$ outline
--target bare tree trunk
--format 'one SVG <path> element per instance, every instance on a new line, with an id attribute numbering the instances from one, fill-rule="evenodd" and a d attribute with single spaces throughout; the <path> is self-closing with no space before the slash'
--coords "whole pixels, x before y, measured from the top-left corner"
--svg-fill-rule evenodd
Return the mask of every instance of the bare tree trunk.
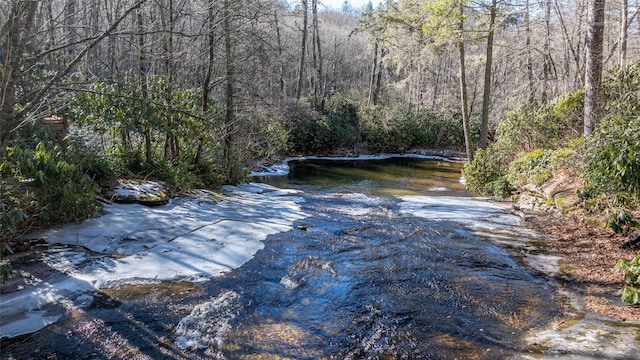
<path id="1" fill-rule="evenodd" d="M 584 135 L 590 135 L 593 131 L 602 114 L 602 76 L 604 17 L 605 0 L 590 0 L 590 7 L 589 11 L 586 47 L 585 82 L 584 117 Z"/>
<path id="2" fill-rule="evenodd" d="M 486 60 L 485 65 L 484 82 L 481 121 L 480 143 L 479 144 L 480 148 L 485 148 L 488 144 L 488 134 L 489 112 L 491 96 L 492 77 L 493 55 L 493 50 L 494 30 L 496 15 L 497 0 L 492 0 L 492 4 L 490 10 L 490 14 L 489 31 L 487 37 Z"/>
<path id="3" fill-rule="evenodd" d="M 338 56 L 338 45 L 337 36 L 334 36 L 334 41 L 332 61 L 332 74 L 331 93 L 338 91 L 341 86 L 340 81 L 341 77 L 340 76 L 341 72 L 339 67 Z"/>
<path id="4" fill-rule="evenodd" d="M 108 41 L 109 65 L 109 78 L 115 82 L 118 74 L 118 67 L 116 55 L 117 54 L 116 41 L 117 38 L 114 36 L 109 36 L 107 40 Z M 105 0 L 105 14 L 108 21 L 111 25 L 115 22 L 117 11 L 116 6 L 111 1 L 111 8 L 109 8 L 109 2 Z"/>
<path id="5" fill-rule="evenodd" d="M 581 71 L 580 46 L 576 46 L 572 41 L 570 36 L 565 22 L 564 17 L 560 8 L 557 0 L 555 0 L 555 6 L 556 14 L 558 17 L 559 23 L 562 29 L 566 45 L 570 51 L 574 62 L 575 70 L 574 76 L 572 76 L 574 80 L 578 78 L 578 85 L 582 83 L 582 79 L 580 75 Z"/>
<path id="6" fill-rule="evenodd" d="M 139 57 L 138 61 L 139 69 L 139 80 L 142 91 L 142 97 L 144 101 L 148 101 L 147 70 L 147 62 L 145 46 L 144 25 L 144 15 L 142 10 L 138 8 L 137 15 L 137 25 L 138 37 Z M 141 119 L 144 129 L 145 157 L 148 164 L 153 163 L 153 151 L 151 135 L 151 130 L 150 119 Z"/>
<path id="7" fill-rule="evenodd" d="M 460 78 L 461 108 L 464 134 L 466 151 L 468 162 L 473 161 L 473 152 L 471 138 L 468 109 L 468 101 L 466 77 L 465 52 L 464 31 L 464 21 L 462 15 L 458 26 L 460 37 L 458 45 L 460 68 Z M 464 11 L 464 6 L 462 2 L 460 2 L 459 7 L 460 16 Z"/>
<path id="8" fill-rule="evenodd" d="M 628 17 L 628 9 L 629 5 L 628 0 L 622 0 L 621 5 L 620 31 L 620 36 L 619 59 L 618 64 L 621 69 L 624 69 L 626 65 L 627 50 L 628 32 L 628 24 L 629 26 Z"/>
<path id="9" fill-rule="evenodd" d="M 277 42 L 279 59 L 278 58 L 279 67 L 278 69 L 279 73 L 279 77 L 278 81 L 279 85 L 279 90 L 278 99 L 280 105 L 284 99 L 285 91 L 284 70 L 283 49 L 281 32 L 278 19 L 277 12 L 278 11 L 274 10 L 274 20 L 276 31 Z"/>
<path id="10" fill-rule="evenodd" d="M 382 77 L 383 67 L 383 63 L 382 59 L 383 59 L 385 55 L 385 51 L 384 48 L 380 48 L 379 53 L 380 54 L 378 62 L 378 72 L 377 70 L 375 89 L 373 95 L 373 106 L 378 105 L 382 89 L 381 88 Z"/>
<path id="11" fill-rule="evenodd" d="M 545 28 L 546 32 L 544 41 L 543 58 L 543 80 L 541 96 L 541 101 L 546 102 L 549 96 L 548 91 L 550 74 L 551 72 L 551 55 L 550 51 L 551 33 L 551 23 L 550 19 L 551 9 L 551 0 L 545 0 Z"/>
<path id="12" fill-rule="evenodd" d="M 87 23 L 85 33 L 87 36 L 84 37 L 94 36 L 99 34 L 100 8 L 97 4 L 92 4 L 94 5 L 89 7 Z M 87 61 L 86 68 L 91 72 L 95 74 L 100 73 L 99 65 L 101 61 L 99 53 L 99 47 L 94 47 L 87 56 Z M 51 41 L 52 45 L 55 42 Z"/>
<path id="13" fill-rule="evenodd" d="M 432 98 L 431 107 L 435 108 L 438 96 L 439 90 L 440 81 L 442 70 L 442 64 L 443 56 L 439 54 L 438 59 L 438 64 L 435 81 L 434 82 L 433 96 Z"/>
<path id="14" fill-rule="evenodd" d="M 528 96 L 528 102 L 533 103 L 535 99 L 534 81 L 533 72 L 533 63 L 531 45 L 531 36 L 530 13 L 530 4 L 529 0 L 525 0 L 525 13 L 524 17 L 526 38 L 525 43 L 526 50 L 527 54 L 527 66 Z"/>
<path id="15" fill-rule="evenodd" d="M 165 159 L 169 159 L 174 165 L 179 163 L 180 149 L 178 140 L 174 133 L 173 109 L 173 96 L 174 66 L 175 62 L 174 55 L 174 40 L 175 22 L 174 5 L 173 0 L 168 0 L 168 7 L 162 17 L 164 34 L 166 38 L 163 42 L 165 72 L 167 85 L 166 86 L 165 100 L 169 113 L 167 119 L 167 132 L 165 140 L 165 148 L 164 155 Z"/>
<path id="16" fill-rule="evenodd" d="M 233 161 L 234 149 L 235 123 L 234 99 L 235 93 L 234 94 L 235 69 L 233 55 L 233 45 L 231 35 L 231 17 L 230 0 L 224 0 L 224 15 L 223 23 L 225 54 L 225 80 L 226 84 L 225 105 L 224 130 L 223 147 L 223 161 L 224 171 L 227 181 L 233 181 L 235 176 L 233 169 L 234 165 Z"/>
<path id="17" fill-rule="evenodd" d="M 313 72 L 310 77 L 311 85 L 313 93 L 313 103 L 314 107 L 318 107 L 318 93 L 320 77 L 317 77 L 318 73 L 318 64 L 316 43 L 317 29 L 317 0 L 312 0 L 312 27 L 311 42 L 312 58 Z"/>
<path id="18" fill-rule="evenodd" d="M 374 41 L 374 53 L 373 62 L 370 74 L 370 82 L 369 91 L 368 104 L 369 106 L 376 105 L 375 87 L 377 68 L 378 70 L 378 56 L 379 40 L 377 37 Z"/>
<path id="19" fill-rule="evenodd" d="M 300 60 L 298 76 L 298 80 L 296 92 L 296 100 L 299 100 L 301 96 L 304 79 L 304 73 L 305 57 L 307 37 L 308 15 L 307 0 L 301 0 L 303 15 L 302 38 L 301 45 Z"/>
<path id="20" fill-rule="evenodd" d="M 314 89 L 314 93 L 319 94 L 320 99 L 320 109 L 323 110 L 324 108 L 324 83 L 323 79 L 322 56 L 321 43 L 319 30 L 318 17 L 318 9 L 317 11 L 318 1 L 316 0 L 312 0 L 313 4 L 313 17 L 314 37 L 313 41 L 317 50 L 317 65 L 316 70 L 317 74 L 316 79 L 316 86 Z"/>
<path id="21" fill-rule="evenodd" d="M 72 44 L 77 41 L 76 30 L 75 26 L 77 26 L 75 18 L 77 9 L 76 4 L 76 0 L 66 0 L 64 6 L 65 15 L 64 22 L 66 37 L 66 43 Z M 67 53 L 67 60 L 71 58 L 74 52 L 75 46 L 69 46 L 66 51 Z"/>
<path id="22" fill-rule="evenodd" d="M 215 37 L 214 30 L 215 26 L 214 11 L 214 0 L 209 0 L 208 7 L 208 27 L 207 31 L 208 49 L 208 59 L 205 77 L 202 87 L 202 115 L 204 118 L 208 118 L 209 104 L 209 100 L 211 89 L 211 85 L 213 73 L 215 56 Z M 201 134 L 198 139 L 198 144 L 194 161 L 195 165 L 200 164 L 205 140 L 203 135 Z"/>

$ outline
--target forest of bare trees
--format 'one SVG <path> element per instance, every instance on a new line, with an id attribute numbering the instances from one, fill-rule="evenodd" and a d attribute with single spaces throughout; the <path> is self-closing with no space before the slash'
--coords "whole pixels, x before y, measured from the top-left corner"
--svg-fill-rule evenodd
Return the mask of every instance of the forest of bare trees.
<path id="1" fill-rule="evenodd" d="M 640 58 L 638 4 L 628 0 L 604 1 L 569 1 L 559 0 L 504 2 L 419 1 L 415 0 L 383 1 L 379 6 L 362 9 L 364 13 L 326 10 L 317 0 L 289 2 L 271 0 L 257 1 L 113 0 L 105 1 L 79 0 L 7 1 L 0 5 L 2 74 L 1 130 L 3 155 L 17 128 L 26 123 L 56 113 L 66 113 L 78 93 L 89 91 L 96 82 L 119 86 L 125 83 L 137 89 L 133 95 L 189 117 L 204 128 L 219 127 L 211 140 L 199 135 L 194 143 L 181 143 L 171 131 L 175 119 L 130 118 L 119 126 L 140 136 L 128 139 L 145 145 L 148 157 L 161 146 L 164 156 L 177 160 L 184 147 L 198 149 L 192 156 L 201 160 L 206 143 L 214 140 L 224 143 L 225 161 L 231 161 L 231 146 L 243 146 L 242 127 L 261 127 L 247 122 L 262 121 L 289 103 L 305 99 L 318 106 L 328 97 L 337 93 L 363 106 L 381 105 L 405 109 L 460 107 L 463 97 L 468 97 L 461 115 L 483 119 L 481 146 L 486 146 L 486 136 L 507 111 L 527 102 L 542 101 L 584 87 L 586 70 L 592 67 L 587 42 L 592 23 L 590 8 L 602 8 L 604 17 L 602 63 L 604 70 L 624 65 Z M 175 100 L 175 91 L 198 91 L 198 106 Z M 221 111 L 222 123 L 209 122 Z M 460 77 L 460 65 L 465 65 L 464 75 Z M 156 131 L 162 121 L 162 134 Z"/>

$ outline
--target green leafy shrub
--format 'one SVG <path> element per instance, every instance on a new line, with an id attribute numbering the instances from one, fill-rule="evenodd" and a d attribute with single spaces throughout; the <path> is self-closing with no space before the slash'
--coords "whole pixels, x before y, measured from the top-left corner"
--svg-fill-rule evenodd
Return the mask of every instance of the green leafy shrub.
<path id="1" fill-rule="evenodd" d="M 540 105 L 536 104 L 529 104 L 511 112 L 507 112 L 505 120 L 500 123 L 497 129 L 498 141 L 503 142 L 505 147 L 511 149 L 512 153 L 523 151 L 528 152 L 539 148 L 554 149 L 562 147 L 569 141 L 579 137 L 582 133 L 581 122 L 581 116 L 583 109 L 584 91 L 580 91 Z"/>
<path id="2" fill-rule="evenodd" d="M 453 110 L 426 109 L 419 111 L 404 111 L 381 107 L 373 107 L 361 109 L 360 126 L 362 138 L 374 150 L 386 152 L 401 152 L 411 148 L 460 149 L 464 147 L 464 136 L 461 117 L 459 113 Z"/>
<path id="3" fill-rule="evenodd" d="M 635 195 L 636 199 L 640 191 L 640 135 L 640 116 L 633 118 L 627 118 L 620 116 L 609 116 L 602 120 L 598 125 L 593 135 L 587 139 L 586 147 L 590 151 L 586 151 L 584 169 L 582 175 L 592 189 L 601 192 L 625 192 Z"/>
<path id="4" fill-rule="evenodd" d="M 403 146 L 396 130 L 393 126 L 392 122 L 395 115 L 391 108 L 379 106 L 374 107 L 365 107 L 360 110 L 360 131 L 362 139 L 369 147 L 373 152 L 399 152 Z"/>
<path id="5" fill-rule="evenodd" d="M 510 188 L 505 177 L 508 171 L 508 152 L 501 148 L 499 143 L 493 143 L 486 149 L 479 149 L 471 163 L 465 164 L 462 172 L 465 179 L 465 187 L 473 193 L 479 195 L 496 195 L 496 189 L 500 196 L 505 196 Z"/>
<path id="6" fill-rule="evenodd" d="M 538 149 L 522 154 L 509 164 L 508 179 L 510 183 L 517 187 L 521 187 L 529 183 L 539 186 L 551 178 L 552 174 L 551 169 L 550 160 L 554 152 L 550 150 Z"/>
<path id="7" fill-rule="evenodd" d="M 581 142 L 575 142 L 574 144 L 570 144 L 570 147 L 562 148 L 553 151 L 549 160 L 549 164 L 551 169 L 553 173 L 560 171 L 567 171 L 572 172 L 580 166 L 579 164 L 581 159 L 576 150 Z M 580 138 L 581 140 L 584 138 Z"/>
<path id="8" fill-rule="evenodd" d="M 94 153 L 87 151 L 79 141 L 71 140 L 64 146 L 45 141 L 31 138 L 30 141 L 22 141 L 8 150 L 8 162 L 2 167 L 13 176 L 21 180 L 22 184 L 32 190 L 39 209 L 39 217 L 46 222 L 63 222 L 91 218 L 99 207 L 96 201 L 97 187 L 91 176 L 93 169 L 105 167 L 98 164 L 103 160 Z M 34 139 L 38 142 L 33 145 Z"/>
<path id="9" fill-rule="evenodd" d="M 19 226 L 27 217 L 20 208 L 8 205 L 1 201 L 0 202 L 0 275 L 5 282 L 12 272 L 10 262 L 6 259 L 13 251 L 7 242 L 17 231 Z"/>
<path id="10" fill-rule="evenodd" d="M 616 114 L 607 117 L 599 123 L 594 133 L 587 140 L 585 144 L 583 168 L 580 175 L 586 185 L 583 195 L 588 201 L 584 202 L 590 210 L 603 210 L 608 216 L 608 226 L 614 231 L 618 233 L 624 232 L 638 226 L 638 221 L 632 216 L 630 209 L 640 202 L 640 135 L 640 117 L 624 117 Z"/>
<path id="11" fill-rule="evenodd" d="M 161 163 L 168 160 L 174 165 L 179 166 L 184 170 L 194 163 L 196 168 L 203 166 L 210 169 L 217 159 L 213 156 L 219 154 L 223 130 L 223 120 L 222 107 L 211 99 L 206 114 L 202 113 L 202 93 L 200 88 L 173 88 L 168 92 L 167 79 L 160 77 L 150 77 L 147 82 L 148 88 L 144 92 L 137 82 L 128 79 L 116 84 L 101 82 L 93 83 L 87 92 L 79 92 L 74 98 L 68 112 L 82 132 L 100 139 L 92 144 L 94 150 L 104 155 L 117 176 L 122 177 L 133 177 L 146 176 L 153 169 L 155 161 Z"/>
<path id="12" fill-rule="evenodd" d="M 434 148 L 463 149 L 465 145 L 463 124 L 462 123 L 462 116 L 458 109 L 447 109 L 437 112 L 435 115 L 432 122 L 431 130 L 434 135 L 434 143 L 430 146 Z M 473 117 L 470 122 L 472 138 L 472 142 L 477 142 L 479 138 L 480 129 L 480 124 L 479 119 Z"/>
<path id="13" fill-rule="evenodd" d="M 288 148 L 295 153 L 307 154 L 317 152 L 323 152 L 330 148 L 330 135 L 331 133 L 329 125 L 319 112 L 300 104 L 294 103 L 287 106 L 283 118 L 283 127 L 287 130 Z"/>
<path id="14" fill-rule="evenodd" d="M 621 259 L 616 262 L 615 271 L 621 271 L 624 273 L 623 277 L 624 287 L 616 294 L 620 295 L 622 300 L 631 304 L 636 305 L 640 304 L 640 254 L 637 254 L 635 257 L 629 260 Z"/>
<path id="15" fill-rule="evenodd" d="M 545 182 L 552 176 L 554 171 L 575 166 L 580 160 L 579 156 L 575 156 L 574 141 L 581 137 L 581 116 L 583 109 L 584 91 L 579 91 L 543 104 L 529 104 L 506 113 L 506 117 L 498 126 L 496 132 L 497 140 L 485 150 L 480 150 L 471 164 L 466 165 L 463 171 L 467 189 L 476 194 L 494 195 L 499 193 L 503 196 L 514 187 L 518 187 L 528 183 L 539 185 Z M 556 149 L 564 149 L 567 143 L 573 144 L 564 150 L 554 151 Z"/>
<path id="16" fill-rule="evenodd" d="M 340 96 L 336 95 L 328 99 L 325 110 L 320 112 L 304 102 L 290 104 L 282 117 L 282 127 L 287 130 L 286 137 L 288 144 L 287 149 L 297 153 L 305 154 L 326 152 L 342 147 L 349 147 L 361 142 L 360 134 L 358 109 L 355 104 Z"/>
<path id="17" fill-rule="evenodd" d="M 340 95 L 334 95 L 327 100 L 324 113 L 328 115 L 332 118 L 338 120 L 344 125 L 355 129 L 359 129 L 359 122 L 358 105 L 344 97 Z"/>
<path id="18" fill-rule="evenodd" d="M 599 122 L 593 134 L 587 138 L 583 150 L 584 156 L 584 168 L 581 175 L 587 184 L 587 192 L 595 196 L 603 194 L 627 193 L 631 201 L 638 201 L 640 194 L 640 61 L 630 65 L 625 69 L 616 69 L 602 80 L 605 96 L 605 107 L 608 115 Z"/>
<path id="19" fill-rule="evenodd" d="M 603 77 L 603 88 L 605 104 L 604 103 L 605 112 L 609 114 L 615 114 L 626 117 L 635 117 L 639 116 L 640 108 L 640 60 L 630 64 L 625 68 L 614 68 L 608 76 Z"/>
<path id="20" fill-rule="evenodd" d="M 289 133 L 285 128 L 280 114 L 271 114 L 267 115 L 257 114 L 256 115 L 258 121 L 249 122 L 251 125 L 245 143 L 250 149 L 250 160 L 261 158 L 272 158 L 287 154 L 289 150 Z"/>
<path id="21" fill-rule="evenodd" d="M 491 196 L 505 198 L 509 197 L 514 190 L 513 186 L 511 185 L 506 176 L 502 176 L 497 179 L 486 184 L 483 189 L 482 193 L 487 196 Z"/>

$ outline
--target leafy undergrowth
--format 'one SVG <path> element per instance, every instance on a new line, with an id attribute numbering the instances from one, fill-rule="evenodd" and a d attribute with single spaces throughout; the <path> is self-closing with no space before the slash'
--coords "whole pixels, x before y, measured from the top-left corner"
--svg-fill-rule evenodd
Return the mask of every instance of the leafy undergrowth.
<path id="1" fill-rule="evenodd" d="M 619 259 L 615 267 L 615 271 L 622 271 L 624 274 L 624 288 L 618 292 L 622 300 L 630 303 L 636 305 L 640 304 L 640 253 L 630 260 Z"/>

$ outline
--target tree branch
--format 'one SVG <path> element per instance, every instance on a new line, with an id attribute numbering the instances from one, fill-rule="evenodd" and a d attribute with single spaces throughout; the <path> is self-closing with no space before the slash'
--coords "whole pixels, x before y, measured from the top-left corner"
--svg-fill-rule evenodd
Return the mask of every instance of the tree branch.
<path id="1" fill-rule="evenodd" d="M 58 71 L 55 76 L 50 79 L 44 86 L 33 95 L 29 94 L 32 98 L 28 99 L 28 103 L 23 110 L 19 113 L 19 117 L 23 117 L 25 113 L 31 111 L 36 105 L 39 102 L 44 98 L 49 89 L 64 77 L 70 73 L 73 68 L 77 65 L 88 52 L 105 38 L 115 31 L 119 25 L 130 13 L 139 8 L 139 7 L 148 0 L 138 0 L 135 4 L 128 9 L 107 29 L 103 33 L 88 44 L 83 50 L 79 52 L 73 60 L 67 64 L 65 68 Z"/>

